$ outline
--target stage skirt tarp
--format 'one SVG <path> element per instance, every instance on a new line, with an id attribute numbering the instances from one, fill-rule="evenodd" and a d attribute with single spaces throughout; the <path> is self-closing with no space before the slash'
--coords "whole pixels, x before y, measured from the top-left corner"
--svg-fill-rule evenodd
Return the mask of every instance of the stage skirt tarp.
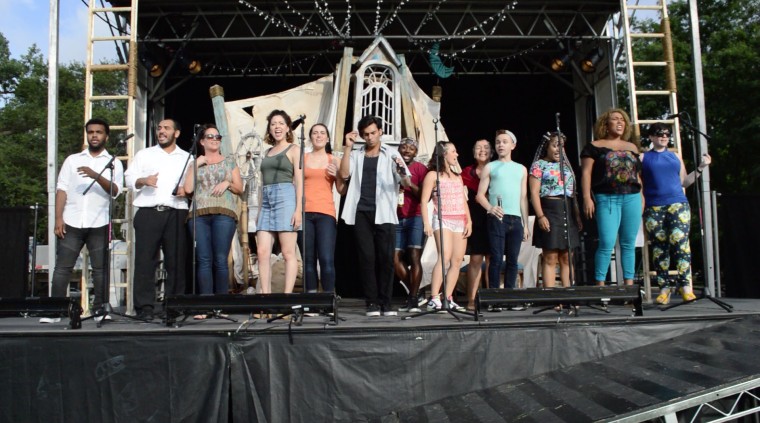
<path id="1" fill-rule="evenodd" d="M 445 398 L 495 386 L 689 333 L 726 321 L 702 320 L 670 323 L 654 322 L 627 324 L 574 324 L 565 326 L 448 328 L 417 330 L 320 331 L 294 332 L 291 338 L 284 332 L 202 333 L 169 330 L 147 334 L 103 333 L 83 337 L 73 333 L 49 335 L 7 336 L 1 338 L 0 379 L 0 421 L 19 422 L 257 422 L 361 421 Z"/>

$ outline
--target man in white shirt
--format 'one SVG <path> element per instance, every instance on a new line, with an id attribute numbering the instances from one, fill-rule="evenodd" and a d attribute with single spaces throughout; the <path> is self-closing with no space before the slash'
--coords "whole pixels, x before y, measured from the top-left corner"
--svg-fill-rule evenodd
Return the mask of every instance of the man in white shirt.
<path id="1" fill-rule="evenodd" d="M 134 206 L 138 208 L 134 218 L 135 240 L 135 263 L 133 296 L 138 318 L 148 321 L 154 318 L 155 288 L 155 273 L 158 261 L 159 247 L 163 252 L 165 269 L 167 273 L 164 288 L 164 295 L 177 295 L 185 293 L 185 273 L 187 229 L 185 223 L 188 211 L 188 204 L 182 184 L 186 164 L 190 166 L 189 153 L 176 146 L 176 141 L 180 134 L 179 122 L 170 118 L 160 121 L 157 128 L 158 145 L 141 150 L 137 153 L 125 174 L 127 186 L 134 191 Z"/>
<path id="2" fill-rule="evenodd" d="M 345 180 L 350 180 L 342 216 L 346 224 L 354 226 L 354 235 L 356 240 L 357 264 L 363 279 L 366 307 L 366 316 L 394 316 L 398 313 L 391 307 L 391 302 L 393 287 L 393 258 L 395 243 L 395 227 L 398 223 L 397 213 L 399 182 L 406 186 L 410 184 L 409 171 L 400 155 L 396 150 L 381 143 L 382 125 L 380 118 L 373 116 L 365 116 L 357 123 L 358 130 L 346 134 L 344 145 L 345 152 L 340 164 L 340 176 Z M 364 139 L 365 145 L 358 149 L 352 150 L 354 143 L 359 135 Z"/>
<path id="3" fill-rule="evenodd" d="M 94 298 L 93 309 L 96 314 L 100 313 L 104 304 L 108 303 L 108 283 L 105 279 L 104 272 L 107 261 L 109 235 L 109 190 L 114 198 L 120 194 L 123 183 L 123 167 L 121 161 L 112 157 L 105 148 L 110 132 L 109 124 L 101 119 L 90 119 L 85 126 L 88 148 L 79 153 L 68 156 L 61 167 L 57 183 L 54 233 L 58 238 L 55 267 L 53 275 L 51 296 L 64 298 L 67 294 L 72 270 L 83 246 L 86 245 L 90 256 Z M 104 169 L 112 164 L 113 169 Z"/>

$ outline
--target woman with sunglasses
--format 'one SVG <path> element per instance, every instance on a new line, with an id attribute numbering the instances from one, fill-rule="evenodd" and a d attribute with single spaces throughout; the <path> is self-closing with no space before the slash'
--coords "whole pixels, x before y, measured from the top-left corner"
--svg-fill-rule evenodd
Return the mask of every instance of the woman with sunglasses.
<path id="1" fill-rule="evenodd" d="M 196 251 L 196 277 L 199 294 L 228 294 L 229 269 L 227 260 L 236 226 L 238 203 L 238 197 L 243 191 L 243 185 L 239 169 L 233 158 L 223 156 L 221 150 L 222 137 L 214 124 L 202 125 L 199 137 L 200 154 L 196 160 L 198 172 L 196 187 L 193 166 L 189 166 L 183 187 L 187 194 L 194 193 L 192 200 L 197 213 L 188 217 L 188 225 L 190 232 L 195 239 Z M 200 320 L 206 316 L 195 316 Z"/>
<path id="2" fill-rule="evenodd" d="M 688 201 L 682 189 L 693 184 L 711 162 L 711 158 L 707 153 L 702 157 L 697 169 L 687 175 L 684 164 L 680 156 L 668 150 L 671 135 L 670 128 L 661 122 L 650 125 L 648 133 L 652 149 L 641 155 L 643 191 L 645 200 L 644 220 L 646 229 L 652 244 L 652 260 L 657 274 L 656 278 L 660 288 L 660 293 L 656 300 L 657 304 L 668 304 L 673 290 L 679 290 L 684 301 L 691 301 L 696 298 L 692 291 L 691 256 L 689 237 L 691 215 Z M 678 273 L 675 285 L 671 283 L 668 273 L 671 263 L 675 261 L 675 267 Z"/>

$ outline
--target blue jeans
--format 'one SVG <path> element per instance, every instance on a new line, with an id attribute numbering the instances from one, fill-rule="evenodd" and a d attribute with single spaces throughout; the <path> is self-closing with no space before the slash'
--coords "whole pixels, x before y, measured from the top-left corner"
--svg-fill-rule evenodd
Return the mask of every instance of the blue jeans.
<path id="1" fill-rule="evenodd" d="M 93 308 L 96 309 L 108 302 L 108 285 L 105 280 L 104 270 L 108 231 L 108 225 L 95 228 L 75 228 L 65 224 L 66 233 L 63 239 L 57 239 L 56 259 L 52 282 L 52 297 L 64 297 L 68 295 L 69 281 L 74 266 L 82 248 L 86 243 L 92 268 L 93 296 L 94 294 Z"/>
<path id="2" fill-rule="evenodd" d="M 421 216 L 412 216 L 414 217 L 403 218 L 399 218 L 399 222 L 396 226 L 396 230 L 395 251 L 404 251 L 408 249 L 423 249 L 423 244 L 424 236 L 422 220 Z"/>
<path id="3" fill-rule="evenodd" d="M 228 293 L 229 276 L 228 259 L 231 243 L 236 227 L 236 222 L 232 217 L 220 214 L 198 216 L 194 227 L 192 218 L 188 223 L 191 236 L 195 229 L 196 255 L 196 278 L 198 286 L 199 294 L 224 294 Z"/>
<path id="4" fill-rule="evenodd" d="M 642 206 L 640 193 L 632 194 L 595 194 L 595 212 L 599 236 L 599 244 L 595 256 L 595 281 L 605 281 L 610 263 L 612 251 L 618 236 L 621 249 L 621 261 L 624 279 L 633 279 L 635 275 L 635 240 L 642 221 Z"/>
<path id="5" fill-rule="evenodd" d="M 305 291 L 310 293 L 317 292 L 317 259 L 319 263 L 320 275 L 319 279 L 321 283 L 323 292 L 334 292 L 335 286 L 335 268 L 334 261 L 336 237 L 337 232 L 336 221 L 332 216 L 320 213 L 307 212 L 303 226 L 306 232 L 304 252 L 302 250 L 302 258 L 304 265 Z M 303 231 L 298 231 L 299 245 L 303 245 Z"/>
<path id="6" fill-rule="evenodd" d="M 489 283 L 489 288 L 499 288 L 500 276 L 500 271 L 503 259 L 502 257 L 506 255 L 506 263 L 504 283 L 504 288 L 515 288 L 518 272 L 518 258 L 523 236 L 523 224 L 520 216 L 504 215 L 502 221 L 494 216 L 489 214 L 487 220 L 488 235 L 490 247 L 490 261 L 488 269 Z"/>

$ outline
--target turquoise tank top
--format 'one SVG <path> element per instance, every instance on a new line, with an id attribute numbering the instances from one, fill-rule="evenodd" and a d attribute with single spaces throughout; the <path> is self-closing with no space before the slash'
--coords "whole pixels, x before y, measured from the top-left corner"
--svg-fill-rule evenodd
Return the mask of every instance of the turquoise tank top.
<path id="1" fill-rule="evenodd" d="M 489 191 L 489 203 L 494 206 L 498 205 L 498 198 L 501 197 L 501 205 L 505 215 L 509 215 L 521 217 L 520 202 L 521 186 L 523 174 L 524 166 L 512 161 L 508 162 L 494 161 L 489 164 L 490 170 L 489 174 L 490 178 Z"/>

